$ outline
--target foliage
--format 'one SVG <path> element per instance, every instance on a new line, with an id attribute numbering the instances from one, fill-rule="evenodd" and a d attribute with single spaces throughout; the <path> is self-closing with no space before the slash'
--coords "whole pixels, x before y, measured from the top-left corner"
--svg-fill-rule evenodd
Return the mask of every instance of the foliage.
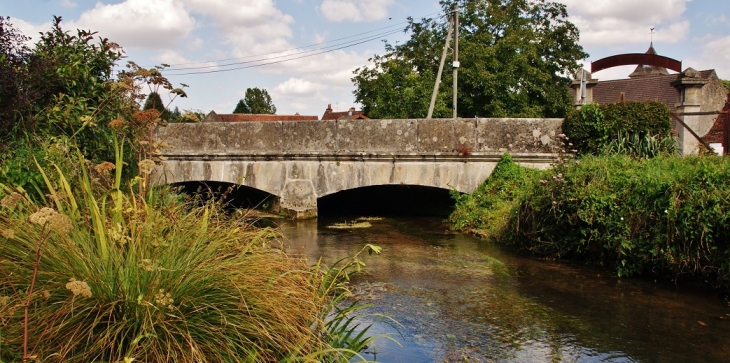
<path id="1" fill-rule="evenodd" d="M 565 5 L 556 2 L 519 0 L 458 0 L 460 8 L 459 46 L 458 115 L 462 117 L 563 117 L 570 107 L 570 99 L 566 85 L 571 81 L 567 75 L 579 67 L 578 62 L 588 56 L 578 43 L 578 29 L 569 21 Z M 356 69 L 352 80 L 357 88 L 354 92 L 356 100 L 362 104 L 364 112 L 370 117 L 382 118 L 401 117 L 425 117 L 449 23 L 444 17 L 424 19 L 417 22 L 410 18 L 407 30 L 411 32 L 411 38 L 404 44 L 393 46 L 386 43 L 386 55 L 372 57 L 373 65 Z M 452 91 L 444 89 L 439 95 L 435 116 L 451 115 Z M 454 1 L 440 1 L 445 13 L 450 13 Z M 440 84 L 452 85 L 452 75 L 447 70 Z M 406 101 L 393 104 L 395 99 Z"/>
<path id="2" fill-rule="evenodd" d="M 0 137 L 4 146 L 0 159 L 0 182 L 23 187 L 34 199 L 44 195 L 43 183 L 33 160 L 44 166 L 54 162 L 61 167 L 70 166 L 65 160 L 73 145 L 78 146 L 86 158 L 95 163 L 116 159 L 115 149 L 111 141 L 118 129 L 123 131 L 123 137 L 135 144 L 134 148 L 127 148 L 123 156 L 128 164 L 133 165 L 132 159 L 138 157 L 139 141 L 148 145 L 141 148 L 149 150 L 157 148 L 148 143 L 151 128 L 159 119 L 159 114 L 139 113 L 139 103 L 143 98 L 140 85 L 147 84 L 151 87 L 163 87 L 176 96 L 185 97 L 183 89 L 175 88 L 160 74 L 160 68 L 143 69 L 130 61 L 126 71 L 120 72 L 116 80 L 112 79 L 112 72 L 116 62 L 122 58 L 123 52 L 116 44 L 105 39 L 100 39 L 94 44 L 94 32 L 78 30 L 75 36 L 61 30 L 61 17 L 54 17 L 53 28 L 41 35 L 32 52 L 15 65 L 23 75 L 14 79 L 13 86 L 24 91 L 9 112 L 13 128 Z M 3 38 L 4 49 L 11 49 L 12 41 Z M 136 171 L 128 168 L 132 175 Z"/>
<path id="3" fill-rule="evenodd" d="M 721 80 L 724 88 L 726 92 L 730 93 L 730 80 Z"/>
<path id="4" fill-rule="evenodd" d="M 77 166 L 81 173 L 72 181 L 58 167 L 53 174 L 42 173 L 50 193 L 47 205 L 36 204 L 20 189 L 2 185 L 3 200 L 0 204 L 0 244 L 2 251 L 0 262 L 0 317 L 1 361 L 12 361 L 30 357 L 40 360 L 79 362 L 99 361 L 118 362 L 144 361 L 149 362 L 247 361 L 258 362 L 313 360 L 347 361 L 364 345 L 373 342 L 365 331 L 355 334 L 350 314 L 358 309 L 354 306 L 325 321 L 331 309 L 348 294 L 343 281 L 361 266 L 357 257 L 326 270 L 306 266 L 305 261 L 287 256 L 277 245 L 277 233 L 270 229 L 259 229 L 224 214 L 216 203 L 184 202 L 166 189 L 154 190 L 144 196 L 120 190 L 121 160 L 115 166 L 89 165 L 77 152 Z M 378 253 L 376 246 L 365 246 Z"/>
<path id="5" fill-rule="evenodd" d="M 619 132 L 616 138 L 606 143 L 602 150 L 603 154 L 628 155 L 634 158 L 650 158 L 658 156 L 662 154 L 679 155 L 679 150 L 677 142 L 673 136 L 669 135 L 662 137 L 658 135 L 654 136 L 647 134 L 641 135 L 637 133 L 628 134 Z"/>
<path id="6" fill-rule="evenodd" d="M 611 144 L 615 146 L 620 134 L 625 136 L 636 134 L 635 138 L 642 139 L 650 138 L 662 142 L 654 143 L 662 148 L 660 152 L 674 152 L 676 146 L 671 141 L 671 119 L 668 107 L 662 103 L 654 101 L 647 102 L 626 102 L 603 105 L 591 104 L 583 106 L 580 111 L 573 111 L 568 114 L 563 124 L 563 130 L 580 154 L 599 154 Z"/>
<path id="7" fill-rule="evenodd" d="M 683 276 L 706 282 L 721 290 L 730 291 L 730 162 L 727 158 L 707 157 L 676 157 L 661 155 L 651 159 L 636 159 L 623 155 L 589 156 L 562 164 L 542 173 L 538 183 L 523 183 L 519 190 L 511 192 L 518 200 L 514 206 L 500 214 L 509 221 L 497 238 L 506 243 L 542 256 L 598 263 L 616 270 L 619 276 L 646 274 L 677 279 Z M 479 207 L 461 203 L 457 205 L 456 215 L 488 213 L 462 210 Z M 516 176 L 512 183 L 517 183 L 521 177 Z"/>
<path id="8" fill-rule="evenodd" d="M 455 200 L 455 209 L 448 219 L 457 230 L 469 231 L 487 237 L 499 238 L 505 231 L 510 214 L 514 210 L 520 195 L 536 181 L 537 171 L 521 167 L 513 161 L 510 153 L 505 153 L 496 166 L 489 178 L 470 194 L 461 194 L 452 190 L 452 196 Z"/>
<path id="9" fill-rule="evenodd" d="M 31 91 L 25 87 L 20 86 L 25 83 L 27 75 L 23 66 L 28 62 L 31 56 L 31 51 L 24 43 L 29 39 L 11 26 L 9 18 L 0 16 L 0 147 L 2 147 L 4 139 L 10 132 L 13 126 L 14 110 L 25 108 L 34 101 L 35 97 Z"/>
<path id="10" fill-rule="evenodd" d="M 160 116 L 163 120 L 170 121 L 173 119 L 173 112 L 167 109 L 160 96 L 158 92 L 152 90 L 149 94 L 144 104 L 143 109 L 144 110 L 154 109 L 160 112 Z M 180 111 L 178 109 L 176 117 L 181 117 Z"/>
<path id="11" fill-rule="evenodd" d="M 240 100 L 232 113 L 259 114 L 276 114 L 276 108 L 272 101 L 271 97 L 266 89 L 252 88 L 247 88 L 244 99 Z"/>

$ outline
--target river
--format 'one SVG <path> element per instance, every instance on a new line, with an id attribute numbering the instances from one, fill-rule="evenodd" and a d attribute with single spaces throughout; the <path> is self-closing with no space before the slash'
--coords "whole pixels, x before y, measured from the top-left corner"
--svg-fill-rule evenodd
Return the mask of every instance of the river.
<path id="1" fill-rule="evenodd" d="M 726 299 L 688 287 L 638 279 L 620 279 L 602 269 L 559 262 L 539 260 L 517 255 L 495 244 L 467 235 L 451 232 L 441 217 L 394 217 L 370 222 L 373 227 L 358 229 L 329 229 L 328 224 L 346 221 L 341 218 L 323 218 L 307 221 L 279 221 L 290 251 L 306 256 L 313 263 L 319 258 L 328 263 L 353 255 L 369 242 L 383 248 L 383 254 L 362 257 L 366 268 L 350 283 L 363 303 L 373 304 L 360 319 L 363 325 L 374 324 L 369 333 L 391 335 L 400 345 L 382 337 L 364 353 L 365 358 L 385 362 L 730 362 L 730 307 Z M 378 318 L 382 313 L 398 322 Z"/>

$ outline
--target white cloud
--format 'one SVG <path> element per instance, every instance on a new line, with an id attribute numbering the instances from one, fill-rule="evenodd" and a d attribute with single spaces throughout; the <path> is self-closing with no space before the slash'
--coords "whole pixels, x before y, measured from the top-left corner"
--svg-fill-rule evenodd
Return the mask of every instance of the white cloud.
<path id="1" fill-rule="evenodd" d="M 570 19 L 579 29 L 581 37 L 580 43 L 585 46 L 605 46 L 625 44 L 648 44 L 651 37 L 649 28 L 655 28 L 654 40 L 665 43 L 674 43 L 684 40 L 690 32 L 690 22 L 682 18 L 686 9 L 686 5 L 689 0 L 597 0 L 592 1 L 576 0 L 557 0 L 567 5 Z"/>
<path id="2" fill-rule="evenodd" d="M 16 28 L 24 35 L 31 38 L 27 43 L 28 46 L 31 47 L 38 41 L 40 37 L 40 33 L 42 33 L 50 30 L 52 26 L 52 23 L 48 22 L 37 25 L 29 23 L 21 19 L 15 18 L 11 18 L 10 23 Z"/>
<path id="3" fill-rule="evenodd" d="M 707 43 L 702 46 L 702 53 L 696 58 L 692 57 L 683 61 L 683 64 L 690 65 L 697 70 L 715 69 L 720 79 L 730 79 L 730 53 L 717 50 L 730 49 L 730 35 L 728 35 Z"/>
<path id="4" fill-rule="evenodd" d="M 77 6 L 78 4 L 70 0 L 60 0 L 61 6 L 68 8 L 73 8 Z"/>
<path id="5" fill-rule="evenodd" d="M 288 80 L 278 85 L 273 89 L 272 93 L 283 96 L 308 96 L 316 92 L 318 92 L 326 88 L 324 84 L 311 82 L 302 78 L 289 78 Z"/>
<path id="6" fill-rule="evenodd" d="M 195 21 L 179 1 L 167 0 L 127 0 L 121 3 L 107 5 L 99 3 L 92 9 L 81 14 L 79 20 L 71 24 L 72 28 L 90 29 L 96 31 L 102 36 L 107 37 L 124 47 L 151 48 L 166 48 L 174 46 L 187 36 L 195 26 Z"/>
<path id="7" fill-rule="evenodd" d="M 388 16 L 388 7 L 394 4 L 394 0 L 323 0 L 320 9 L 325 18 L 331 21 L 343 21 L 366 22 L 384 19 Z"/>

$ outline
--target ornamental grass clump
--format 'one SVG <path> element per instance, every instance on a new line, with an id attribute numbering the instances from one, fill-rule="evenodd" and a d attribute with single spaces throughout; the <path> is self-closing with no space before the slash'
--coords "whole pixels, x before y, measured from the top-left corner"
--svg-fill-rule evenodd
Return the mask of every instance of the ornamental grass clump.
<path id="1" fill-rule="evenodd" d="M 223 213 L 215 203 L 187 203 L 167 189 L 150 189 L 144 197 L 135 193 L 132 186 L 122 192 L 119 181 L 109 187 L 93 185 L 85 161 L 79 155 L 80 178 L 74 181 L 67 180 L 59 169 L 51 173 L 43 173 L 49 191 L 47 204 L 33 202 L 23 190 L 2 185 L 0 208 L 0 361 L 91 362 L 269 362 L 287 360 L 345 360 L 356 353 L 347 351 L 350 342 L 333 347 L 325 318 L 343 293 L 342 285 L 332 280 L 343 270 L 319 270 L 271 245 L 277 236 L 275 230 L 254 228 Z M 360 344 L 368 337 L 358 337 Z M 110 173 L 110 168 L 98 168 Z"/>

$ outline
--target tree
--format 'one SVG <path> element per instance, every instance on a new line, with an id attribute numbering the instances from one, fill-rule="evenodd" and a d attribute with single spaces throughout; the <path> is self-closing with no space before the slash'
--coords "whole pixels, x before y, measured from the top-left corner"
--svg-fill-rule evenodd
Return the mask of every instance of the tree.
<path id="1" fill-rule="evenodd" d="M 26 107 L 33 102 L 33 98 L 23 86 L 24 81 L 27 77 L 27 73 L 24 66 L 30 58 L 32 53 L 28 47 L 23 44 L 30 38 L 23 35 L 9 23 L 9 18 L 0 17 L 0 146 L 3 140 L 13 127 L 13 119 L 15 111 L 21 108 Z"/>
<path id="2" fill-rule="evenodd" d="M 542 0 L 457 0 L 460 8 L 459 42 L 458 115 L 464 117 L 563 117 L 571 106 L 568 88 L 571 74 L 579 68 L 579 61 L 587 56 L 578 42 L 578 29 L 568 19 L 567 9 L 563 4 Z M 365 114 L 372 118 L 407 117 L 425 117 L 449 25 L 446 18 L 427 18 L 418 22 L 410 19 L 406 30 L 410 31 L 412 37 L 403 44 L 395 46 L 386 43 L 386 55 L 372 57 L 373 65 L 356 69 L 352 80 L 357 88 L 354 92 L 356 100 L 362 104 Z M 434 114 L 435 117 L 451 116 L 452 87 L 441 87 Z M 445 71 L 440 84 L 452 85 L 452 72 Z M 445 12 L 450 13 L 455 1 L 442 0 L 441 5 Z"/>
<path id="3" fill-rule="evenodd" d="M 143 110 L 155 109 L 160 112 L 160 117 L 164 120 L 169 121 L 173 119 L 172 113 L 166 108 L 158 92 L 152 91 L 148 96 L 143 107 Z"/>
<path id="4" fill-rule="evenodd" d="M 726 92 L 730 93 L 730 80 L 722 80 L 723 86 Z"/>
<path id="5" fill-rule="evenodd" d="M 240 100 L 239 101 L 233 113 L 260 114 L 276 114 L 276 108 L 272 101 L 271 97 L 265 89 L 253 88 L 247 88 L 244 99 Z"/>

